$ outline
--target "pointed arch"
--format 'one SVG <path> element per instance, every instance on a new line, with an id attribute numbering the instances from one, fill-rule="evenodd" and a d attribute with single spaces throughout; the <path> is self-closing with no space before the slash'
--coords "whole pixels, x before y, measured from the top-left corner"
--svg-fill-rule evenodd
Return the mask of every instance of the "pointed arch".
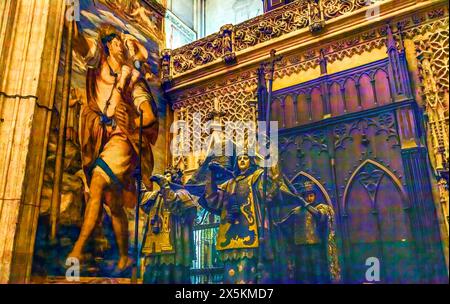
<path id="1" fill-rule="evenodd" d="M 297 179 L 298 177 L 302 176 L 308 179 L 314 183 L 319 189 L 322 193 L 324 197 L 328 204 L 328 205 L 332 206 L 331 199 L 328 193 L 325 188 L 316 178 L 309 174 L 303 171 L 301 171 L 295 175 L 290 181 L 291 183 Z"/>
<path id="2" fill-rule="evenodd" d="M 407 204 L 408 200 L 407 199 L 407 195 L 398 177 L 397 177 L 385 166 L 371 159 L 367 159 L 359 165 L 354 171 L 350 177 L 346 185 L 343 195 L 343 208 L 344 212 L 347 212 L 347 202 L 350 189 L 355 179 L 362 170 L 366 165 L 371 164 L 379 169 L 385 173 L 390 179 L 394 184 L 398 190 L 402 198 L 402 201 L 405 207 L 409 207 Z"/>
<path id="3" fill-rule="evenodd" d="M 357 82 L 355 83 L 360 83 L 360 82 L 363 77 L 367 77 L 370 81 L 371 80 L 373 79 L 372 74 L 370 71 L 366 71 L 357 76 L 355 81 Z"/>

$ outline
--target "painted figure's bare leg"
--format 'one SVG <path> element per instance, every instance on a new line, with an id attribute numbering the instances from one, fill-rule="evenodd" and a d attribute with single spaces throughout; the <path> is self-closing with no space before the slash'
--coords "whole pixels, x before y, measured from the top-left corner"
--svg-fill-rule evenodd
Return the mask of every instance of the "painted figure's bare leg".
<path id="1" fill-rule="evenodd" d="M 71 253 L 70 252 L 69 257 L 74 257 L 80 259 L 87 241 L 91 235 L 93 231 L 96 226 L 101 209 L 102 205 L 101 201 L 102 197 L 103 191 L 107 185 L 107 181 L 99 174 L 94 173 L 90 185 L 90 195 L 89 200 L 87 204 L 85 212 L 84 219 L 79 237 L 74 246 Z"/>
<path id="2" fill-rule="evenodd" d="M 115 235 L 118 246 L 119 255 L 119 259 L 117 267 L 120 271 L 126 268 L 130 265 L 131 261 L 128 256 L 128 220 L 122 202 L 121 195 L 117 195 L 117 197 L 113 199 L 110 206 L 111 210 L 111 214 L 113 230 Z"/>

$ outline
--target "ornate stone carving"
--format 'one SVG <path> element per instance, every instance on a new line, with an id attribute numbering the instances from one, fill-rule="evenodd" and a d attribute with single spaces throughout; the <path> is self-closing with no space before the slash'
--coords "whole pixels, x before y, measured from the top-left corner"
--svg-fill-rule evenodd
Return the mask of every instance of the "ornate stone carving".
<path id="1" fill-rule="evenodd" d="M 420 75 L 422 79 L 422 95 L 425 102 L 425 110 L 427 118 L 427 130 L 431 144 L 430 148 L 432 164 L 438 175 L 438 181 L 440 193 L 440 198 L 443 212 L 447 220 L 447 233 L 448 231 L 448 210 L 449 206 L 448 183 L 449 165 L 448 161 L 449 155 L 449 68 L 448 64 L 449 60 L 449 18 L 439 20 L 422 35 L 419 35 L 414 39 L 416 48 Z M 430 16 L 441 16 L 439 9 L 427 14 Z"/>
<path id="2" fill-rule="evenodd" d="M 449 89 L 449 69 L 448 65 L 449 57 L 449 42 L 448 17 L 440 26 L 436 26 L 434 30 L 423 36 L 418 36 L 415 41 L 420 74 L 423 81 L 422 92 L 425 103 L 425 107 L 428 118 L 429 131 L 431 136 L 435 159 L 434 165 L 437 170 L 448 168 L 447 160 L 449 155 L 449 143 L 448 139 L 449 133 L 449 101 L 448 97 Z"/>
<path id="3" fill-rule="evenodd" d="M 320 2 L 323 11 L 324 19 L 329 20 L 337 17 L 351 12 L 361 8 L 372 4 L 371 1 L 363 0 L 321 0 Z"/>
<path id="4" fill-rule="evenodd" d="M 328 143 L 326 135 L 323 131 L 320 130 L 312 133 L 307 133 L 302 136 L 302 139 L 303 143 L 307 142 L 311 142 L 311 147 L 314 147 L 318 149 L 318 154 L 320 155 L 321 153 L 328 152 Z"/>
<path id="5" fill-rule="evenodd" d="M 207 127 L 212 123 L 216 123 L 223 126 L 227 123 L 246 122 L 256 122 L 256 108 L 250 103 L 254 98 L 254 93 L 256 89 L 256 79 L 252 79 L 239 82 L 233 84 L 233 82 L 223 86 L 219 89 L 215 89 L 210 91 L 196 91 L 200 94 L 189 97 L 184 96 L 173 104 L 173 108 L 175 112 L 176 120 L 182 120 L 186 121 L 190 134 L 193 134 L 199 130 L 194 130 L 194 122 L 198 125 Z M 183 163 L 186 170 L 195 169 L 201 159 L 193 156 L 184 156 L 173 159 L 174 163 Z M 210 134 L 195 134 L 204 141 Z M 214 119 L 219 121 L 212 122 L 212 114 Z M 186 143 L 186 147 L 191 147 Z"/>
<path id="6" fill-rule="evenodd" d="M 308 14 L 308 6 L 307 1 L 295 1 L 278 9 L 252 19 L 243 23 L 236 25 L 235 42 L 236 40 L 236 50 L 239 51 L 263 42 L 272 39 L 299 29 L 307 27 L 309 23 Z"/>
<path id="7" fill-rule="evenodd" d="M 370 163 L 369 163 L 364 166 L 364 170 L 359 172 L 356 177 L 358 181 L 366 190 L 371 200 L 372 204 L 372 208 L 375 208 L 375 199 L 378 188 L 381 181 L 384 175 L 383 171 L 378 169 L 377 167 Z"/>
<path id="8" fill-rule="evenodd" d="M 164 49 L 161 54 L 162 54 L 161 67 L 161 73 L 162 83 L 165 85 L 170 84 L 171 80 L 172 80 L 171 73 L 171 50 L 169 49 Z"/>
<path id="9" fill-rule="evenodd" d="M 236 56 L 234 48 L 234 28 L 232 24 L 229 24 L 222 26 L 218 35 L 222 38 L 223 52 L 222 58 L 226 64 L 232 64 L 236 62 Z"/>
<path id="10" fill-rule="evenodd" d="M 393 141 L 392 147 L 399 146 L 399 140 L 395 125 L 395 119 L 392 113 L 384 113 L 376 117 L 368 118 L 363 118 L 349 124 L 340 124 L 334 127 L 334 135 L 335 139 L 334 146 L 336 150 L 341 149 L 345 149 L 345 142 L 349 141 L 353 142 L 352 132 L 359 131 L 362 136 L 362 143 L 366 146 L 370 143 L 367 139 L 367 131 L 370 127 L 374 127 L 376 130 L 375 136 L 384 133 L 388 142 L 391 138 Z"/>
<path id="11" fill-rule="evenodd" d="M 311 0 L 313 1 L 308 1 L 309 19 L 309 27 L 311 32 L 317 32 L 323 29 L 325 22 L 323 15 L 323 11 L 320 4 L 319 0 Z"/>
<path id="12" fill-rule="evenodd" d="M 330 0 L 299 0 L 234 26 L 230 25 L 226 25 L 218 32 L 195 42 L 174 50 L 173 55 L 173 63 L 174 67 L 172 76 L 176 76 L 182 74 L 199 66 L 207 64 L 222 59 L 228 64 L 236 59 L 235 53 L 289 33 L 302 29 L 310 27 L 311 31 L 316 32 L 324 27 L 326 21 L 351 12 L 372 4 L 370 1 L 362 0 L 348 0 L 344 1 Z M 358 41 L 349 41 L 350 45 Z"/>
<path id="13" fill-rule="evenodd" d="M 386 46 L 387 27 L 385 25 L 322 45 L 318 48 L 305 50 L 304 52 L 284 57 L 282 61 L 276 65 L 274 77 L 279 78 L 306 71 L 316 68 L 320 61 L 320 50 L 323 49 L 323 53 L 328 63 L 332 63 L 346 58 L 350 58 L 355 55 L 370 51 L 374 49 L 379 49 Z M 402 28 L 403 39 L 412 39 L 417 36 L 432 30 L 442 24 L 443 19 L 433 20 L 427 12 L 418 15 L 414 15 L 394 23 L 392 27 L 392 32 L 397 40 L 398 38 L 398 28 Z M 219 87 L 221 85 L 211 84 L 207 86 Z M 198 94 L 194 92 L 185 92 L 189 95 Z M 223 55 L 217 53 L 217 59 L 221 58 Z M 433 18 L 436 14 L 430 14 Z M 235 45 L 233 51 L 237 51 Z M 175 71 L 172 75 L 178 75 Z M 186 72 L 190 69 L 186 67 Z M 198 91 L 197 87 L 194 91 Z M 256 74 L 251 77 L 256 77 Z"/>

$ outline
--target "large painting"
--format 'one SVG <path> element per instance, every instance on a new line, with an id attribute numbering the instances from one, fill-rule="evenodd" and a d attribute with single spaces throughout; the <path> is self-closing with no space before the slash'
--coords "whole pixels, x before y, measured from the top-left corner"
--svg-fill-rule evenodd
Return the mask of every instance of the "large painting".
<path id="1" fill-rule="evenodd" d="M 33 267 L 33 277 L 48 280 L 53 277 L 64 276 L 72 260 L 80 261 L 80 277 L 130 277 L 130 270 L 133 263 L 134 231 L 135 224 L 134 207 L 137 201 L 136 188 L 137 173 L 141 173 L 143 184 L 151 188 L 149 177 L 156 172 L 161 172 L 166 164 L 166 103 L 160 90 L 159 55 L 164 45 L 163 21 L 164 15 L 163 5 L 153 2 L 142 1 L 80 0 L 80 20 L 75 23 L 72 33 L 66 29 L 63 38 L 55 111 L 52 118 L 52 128 L 48 147 L 38 231 L 36 239 Z M 66 121 L 63 164 L 58 164 L 57 153 L 61 131 L 60 120 L 65 89 L 70 93 Z M 54 191 L 58 182 L 55 172 L 58 166 L 62 166 L 58 217 L 56 235 L 51 233 L 54 224 L 50 216 L 55 204 Z M 65 61 L 64 54 L 68 45 L 72 45 L 70 88 L 64 87 Z M 142 165 L 138 171 L 139 155 Z"/>

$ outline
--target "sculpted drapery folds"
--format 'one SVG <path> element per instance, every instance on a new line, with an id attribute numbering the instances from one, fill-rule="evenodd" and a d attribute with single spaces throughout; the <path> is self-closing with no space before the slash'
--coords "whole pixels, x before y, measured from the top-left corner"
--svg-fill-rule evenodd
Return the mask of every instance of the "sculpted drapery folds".
<path id="1" fill-rule="evenodd" d="M 141 201 L 142 207 L 148 215 L 145 227 L 144 235 L 144 239 L 142 243 L 142 255 L 145 259 L 145 264 L 144 283 L 190 283 L 190 268 L 195 257 L 195 251 L 193 237 L 193 226 L 197 210 L 196 205 L 190 193 L 181 186 L 181 172 L 172 168 L 168 168 L 165 172 L 164 176 L 156 175 L 151 178 L 160 186 L 160 190 L 156 191 L 146 191 L 145 186 Z"/>
<path id="2" fill-rule="evenodd" d="M 202 206 L 211 212 L 220 216 L 220 222 L 217 240 L 217 249 L 224 264 L 224 283 L 269 283 L 282 282 L 287 278 L 286 271 L 286 244 L 278 229 L 273 226 L 272 218 L 277 211 L 278 206 L 291 200 L 295 200 L 295 196 L 280 181 L 280 176 L 276 167 L 269 169 L 268 179 L 264 181 L 264 169 L 257 166 L 253 158 L 244 153 L 237 157 L 235 168 L 235 177 L 220 185 L 216 185 L 215 174 L 222 171 L 223 167 L 217 163 L 213 162 L 209 165 L 211 171 L 204 196 L 198 201 Z M 264 193 L 264 182 L 267 186 L 266 195 Z"/>
<path id="3" fill-rule="evenodd" d="M 277 224 L 283 231 L 287 235 L 287 239 L 293 240 L 291 253 L 292 251 L 291 261 L 294 266 L 294 279 L 296 283 L 306 283 L 310 284 L 325 283 L 341 283 L 341 272 L 338 257 L 335 228 L 335 215 L 332 207 L 326 203 L 316 201 L 316 191 L 314 183 L 308 181 L 304 183 L 301 194 L 304 198 L 301 205 L 291 210 L 286 217 L 282 218 Z M 294 227 L 293 232 L 291 227 Z"/>
<path id="4" fill-rule="evenodd" d="M 157 108 L 142 72 L 136 69 L 136 60 L 145 59 L 146 53 L 136 38 L 118 32 L 113 26 L 101 25 L 97 41 L 87 38 L 75 31 L 75 49 L 85 60 L 87 64 L 86 90 L 87 102 L 82 108 L 80 116 L 80 142 L 83 171 L 87 181 L 86 189 L 89 194 L 83 225 L 78 240 L 69 256 L 80 259 L 85 245 L 96 225 L 102 201 L 110 207 L 113 227 L 119 249 L 120 258 L 116 270 L 119 275 L 131 266 L 131 260 L 128 256 L 128 221 L 123 208 L 125 203 L 133 204 L 136 200 L 133 174 L 137 164 L 137 156 L 139 152 L 139 141 L 140 111 L 142 115 L 143 129 L 142 152 L 142 170 L 144 183 L 150 186 L 149 178 L 153 169 L 153 157 L 150 144 L 154 144 L 158 135 Z"/>

